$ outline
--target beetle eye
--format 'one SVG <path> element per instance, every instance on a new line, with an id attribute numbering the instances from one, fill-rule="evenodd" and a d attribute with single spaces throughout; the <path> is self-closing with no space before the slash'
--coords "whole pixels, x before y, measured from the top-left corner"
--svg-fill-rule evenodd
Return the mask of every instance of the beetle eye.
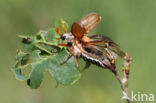
<path id="1" fill-rule="evenodd" d="M 61 39 L 64 40 L 65 40 L 66 36 L 61 36 Z"/>

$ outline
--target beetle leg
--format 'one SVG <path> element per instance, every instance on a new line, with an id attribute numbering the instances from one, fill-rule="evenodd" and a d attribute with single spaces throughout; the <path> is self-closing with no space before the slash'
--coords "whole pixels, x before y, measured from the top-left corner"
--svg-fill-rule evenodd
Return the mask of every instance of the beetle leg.
<path id="1" fill-rule="evenodd" d="M 79 66 L 78 61 L 78 57 L 76 55 L 75 60 L 77 68 Z"/>
<path id="2" fill-rule="evenodd" d="M 55 30 L 61 37 L 62 35 L 61 30 L 58 28 L 56 28 Z"/>
<path id="3" fill-rule="evenodd" d="M 61 65 L 66 63 L 71 57 L 73 52 L 73 47 L 71 47 L 68 55 L 65 61 L 61 63 Z"/>
<path id="4" fill-rule="evenodd" d="M 71 57 L 73 55 L 69 54 L 65 61 L 59 64 L 61 64 L 62 65 L 66 63 Z"/>
<path id="5" fill-rule="evenodd" d="M 68 45 L 64 43 L 60 43 L 56 46 L 62 46 L 67 47 Z"/>

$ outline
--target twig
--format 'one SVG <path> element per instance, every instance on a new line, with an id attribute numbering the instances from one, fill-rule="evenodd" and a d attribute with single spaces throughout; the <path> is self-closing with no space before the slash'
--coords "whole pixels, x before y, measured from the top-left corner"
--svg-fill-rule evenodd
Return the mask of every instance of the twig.
<path id="1" fill-rule="evenodd" d="M 117 68 L 114 69 L 114 71 L 112 71 L 118 80 L 124 93 L 126 94 L 128 98 L 126 98 L 127 103 L 131 103 L 128 91 L 128 84 L 129 70 L 131 63 L 132 60 L 128 54 L 126 53 L 125 57 L 124 58 L 123 71 L 124 76 L 122 79 L 119 72 Z"/>

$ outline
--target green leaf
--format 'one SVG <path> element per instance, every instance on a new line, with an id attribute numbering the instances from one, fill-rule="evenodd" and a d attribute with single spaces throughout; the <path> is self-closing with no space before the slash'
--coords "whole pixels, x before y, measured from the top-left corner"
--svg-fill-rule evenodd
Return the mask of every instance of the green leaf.
<path id="1" fill-rule="evenodd" d="M 23 57 L 27 55 L 27 53 L 23 52 L 20 50 L 19 51 L 18 49 L 17 54 L 15 57 L 16 61 L 20 61 L 24 58 Z"/>
<path id="2" fill-rule="evenodd" d="M 34 36 L 25 36 L 19 35 L 20 38 L 22 38 L 22 44 L 25 51 L 30 52 L 38 48 L 34 46 L 35 39 Z"/>
<path id="3" fill-rule="evenodd" d="M 30 54 L 29 59 L 30 59 L 32 63 L 37 61 L 40 60 L 40 55 L 41 51 L 39 50 L 35 50 Z"/>
<path id="4" fill-rule="evenodd" d="M 29 54 L 21 51 L 22 50 L 18 50 L 17 53 L 17 55 L 15 57 L 16 62 L 15 67 L 18 67 L 19 65 L 23 65 L 27 64 L 28 60 L 28 58 Z"/>
<path id="5" fill-rule="evenodd" d="M 50 71 L 50 74 L 55 78 L 58 83 L 65 85 L 70 85 L 74 83 L 79 79 L 81 75 L 79 71 L 76 67 L 76 65 L 74 61 L 74 60 L 73 56 L 68 62 L 63 65 L 60 65 L 61 61 L 62 63 L 66 58 L 67 51 L 66 50 L 62 50 L 61 52 L 53 56 L 48 56 L 50 57 L 43 58 L 37 62 L 36 63 L 32 63 L 32 71 L 30 75 L 30 79 L 28 79 L 28 85 L 33 88 L 38 88 L 40 85 L 43 79 L 43 75 L 46 70 Z"/>
<path id="6" fill-rule="evenodd" d="M 68 28 L 68 24 L 61 18 L 57 20 L 55 24 L 55 27 L 60 29 L 62 34 L 64 34 L 64 29 L 63 31 L 62 26 L 63 24 L 67 33 Z"/>
<path id="7" fill-rule="evenodd" d="M 43 66 L 47 66 L 44 64 L 42 63 L 44 62 L 38 62 L 36 63 L 32 63 L 32 71 L 28 80 L 27 79 L 27 83 L 30 87 L 35 89 L 39 87 L 43 79 L 43 74 L 46 68 Z"/>
<path id="8" fill-rule="evenodd" d="M 54 28 L 53 28 L 49 30 L 48 31 L 44 36 L 45 36 L 45 40 L 52 43 L 57 45 L 58 43 L 58 39 L 60 39 L 60 36 L 56 33 Z"/>
<path id="9" fill-rule="evenodd" d="M 21 69 L 22 68 L 13 68 L 12 71 L 13 71 L 15 75 L 17 80 L 23 81 L 28 79 L 29 77 L 22 74 Z"/>
<path id="10" fill-rule="evenodd" d="M 46 32 L 44 31 L 39 32 L 36 37 L 36 38 L 40 38 L 41 39 L 37 39 L 36 43 L 37 41 L 37 45 L 36 46 L 41 49 L 41 48 L 48 51 L 53 52 L 59 52 L 60 51 L 60 47 L 57 47 L 57 45 L 61 42 L 63 41 L 61 40 L 59 35 L 56 33 L 54 28 L 51 29 Z"/>
<path id="11" fill-rule="evenodd" d="M 66 60 L 66 58 L 68 54 L 67 50 L 63 47 L 59 47 L 57 46 L 60 42 L 64 42 L 60 39 L 60 36 L 55 32 L 55 28 L 53 28 L 47 31 L 41 31 L 35 35 L 33 36 L 21 36 L 21 35 L 18 37 L 22 38 L 22 42 L 24 50 L 24 52 L 19 50 L 16 56 L 16 64 L 14 68 L 12 70 L 14 73 L 17 79 L 21 81 L 27 80 L 27 83 L 30 87 L 35 89 L 39 87 L 43 80 L 44 76 L 44 72 L 49 71 L 50 73 L 55 79 L 58 83 L 65 85 L 70 85 L 74 83 L 79 79 L 81 75 L 79 71 L 76 67 L 76 64 L 74 60 L 74 57 L 71 57 L 65 64 L 61 65 L 59 64 Z M 67 32 L 68 26 L 68 24 L 62 19 L 58 19 L 55 25 L 55 26 L 60 28 L 60 29 L 64 34 L 62 27 L 63 24 Z M 29 75 L 23 75 L 25 74 L 23 70 L 23 69 L 27 69 L 26 66 L 31 66 L 31 70 L 32 69 Z"/>
<path id="12" fill-rule="evenodd" d="M 81 75 L 79 71 L 76 67 L 76 64 L 74 60 L 74 57 L 70 58 L 67 63 L 66 63 L 62 65 L 59 64 L 64 61 L 65 61 L 65 60 L 67 56 L 64 56 L 68 53 L 66 52 L 68 51 L 64 50 L 62 51 L 57 55 L 54 56 L 53 59 L 50 60 L 50 69 L 49 69 L 51 74 L 57 81 L 58 82 L 61 84 L 66 85 L 70 85 L 74 83 L 79 79 Z"/>

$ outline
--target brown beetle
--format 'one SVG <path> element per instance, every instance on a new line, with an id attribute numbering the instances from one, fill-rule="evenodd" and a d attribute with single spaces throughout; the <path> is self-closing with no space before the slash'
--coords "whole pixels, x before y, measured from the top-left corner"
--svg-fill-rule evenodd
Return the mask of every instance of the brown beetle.
<path id="1" fill-rule="evenodd" d="M 115 60 L 118 56 L 121 57 L 125 56 L 125 54 L 123 51 L 114 41 L 107 37 L 102 35 L 95 35 L 88 37 L 87 34 L 91 32 L 101 20 L 101 16 L 100 16 L 96 13 L 90 13 L 81 20 L 78 22 L 74 22 L 72 25 L 71 29 L 71 33 L 69 33 L 61 34 L 60 29 L 58 28 L 56 28 L 56 32 L 60 35 L 62 40 L 65 40 L 67 44 L 62 43 L 58 45 L 69 47 L 69 54 L 67 58 L 62 64 L 66 63 L 71 56 L 73 55 L 77 58 L 75 58 L 77 66 L 78 66 L 78 64 L 77 59 L 81 57 L 85 60 L 98 66 L 104 68 L 109 68 L 110 70 L 114 70 L 115 66 Z M 65 25 L 61 25 L 65 33 L 66 32 L 64 26 Z"/>

